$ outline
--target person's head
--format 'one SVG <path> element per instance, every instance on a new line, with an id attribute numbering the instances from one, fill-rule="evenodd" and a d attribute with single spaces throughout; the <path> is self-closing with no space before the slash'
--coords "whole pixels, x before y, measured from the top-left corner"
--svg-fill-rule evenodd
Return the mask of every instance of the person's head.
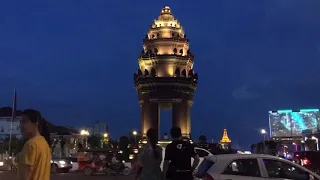
<path id="1" fill-rule="evenodd" d="M 148 130 L 146 136 L 147 134 L 147 139 L 150 144 L 157 144 L 158 140 L 158 134 L 156 130 L 152 128 Z"/>
<path id="2" fill-rule="evenodd" d="M 181 139 L 182 135 L 181 130 L 179 127 L 172 127 L 170 131 L 171 135 L 171 137 L 174 141 L 175 140 Z"/>
<path id="3" fill-rule="evenodd" d="M 153 148 L 154 156 L 155 158 L 159 158 L 159 155 L 157 151 L 156 152 L 156 148 L 158 141 L 158 133 L 156 129 L 151 128 L 151 130 L 150 128 L 147 132 L 147 138 L 148 142 L 151 146 Z"/>
<path id="4" fill-rule="evenodd" d="M 25 109 L 22 114 L 22 118 L 20 124 L 20 129 L 23 136 L 28 139 L 40 133 L 40 124 L 42 120 L 42 116 L 41 115 L 38 111 L 30 109 Z"/>

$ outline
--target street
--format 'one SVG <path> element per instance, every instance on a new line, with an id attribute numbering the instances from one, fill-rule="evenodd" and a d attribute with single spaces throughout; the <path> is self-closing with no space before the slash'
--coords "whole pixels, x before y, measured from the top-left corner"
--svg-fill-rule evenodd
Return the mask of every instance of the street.
<path id="1" fill-rule="evenodd" d="M 134 179 L 134 177 L 133 175 L 129 176 L 108 176 L 101 174 L 101 175 L 85 176 L 84 177 L 83 173 L 63 173 L 59 174 L 55 174 L 51 175 L 51 180 L 68 180 L 72 179 L 83 180 L 130 180 Z M 4 171 L 0 171 L 0 180 L 18 180 L 16 173 L 12 172 Z"/>

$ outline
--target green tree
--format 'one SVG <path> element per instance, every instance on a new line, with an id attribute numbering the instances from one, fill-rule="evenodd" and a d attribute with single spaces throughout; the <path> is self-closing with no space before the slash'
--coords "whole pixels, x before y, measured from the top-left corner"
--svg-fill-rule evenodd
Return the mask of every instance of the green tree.
<path id="1" fill-rule="evenodd" d="M 206 144 L 207 142 L 207 137 L 205 135 L 201 135 L 199 138 L 199 142 L 202 144 Z"/>
<path id="2" fill-rule="evenodd" d="M 102 137 L 98 135 L 93 135 L 89 137 L 88 138 L 88 144 L 89 144 L 91 148 L 101 148 L 101 145 Z"/>
<path id="3" fill-rule="evenodd" d="M 11 152 L 15 154 L 19 153 L 22 149 L 25 142 L 25 140 L 16 138 L 14 137 L 12 137 L 11 142 Z M 8 151 L 9 147 L 9 138 L 5 139 L 4 141 L 0 146 L 0 153 L 6 153 L 4 152 Z"/>

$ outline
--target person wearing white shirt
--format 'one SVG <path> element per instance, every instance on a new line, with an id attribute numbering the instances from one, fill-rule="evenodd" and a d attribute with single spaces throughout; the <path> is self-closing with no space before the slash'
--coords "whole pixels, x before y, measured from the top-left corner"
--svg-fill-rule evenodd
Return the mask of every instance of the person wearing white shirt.
<path id="1" fill-rule="evenodd" d="M 120 161 L 118 161 L 116 155 L 114 154 L 111 161 L 112 161 L 112 164 L 116 164 Z"/>

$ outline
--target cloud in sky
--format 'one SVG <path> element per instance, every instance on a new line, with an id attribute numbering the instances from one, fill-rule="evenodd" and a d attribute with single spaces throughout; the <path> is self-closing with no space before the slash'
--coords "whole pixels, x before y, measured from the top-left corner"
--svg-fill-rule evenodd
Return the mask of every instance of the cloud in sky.
<path id="1" fill-rule="evenodd" d="M 234 98 L 237 100 L 245 100 L 258 98 L 262 95 L 264 90 L 268 87 L 272 80 L 272 77 L 267 75 L 258 75 L 257 73 L 253 73 L 248 80 L 248 82 L 243 84 L 242 86 L 235 88 L 232 94 L 233 98 Z"/>
<path id="2" fill-rule="evenodd" d="M 235 89 L 232 94 L 233 97 L 237 100 L 243 100 L 254 99 L 260 97 L 260 93 L 252 91 L 250 91 L 249 87 L 245 85 L 244 85 L 240 87 Z"/>

